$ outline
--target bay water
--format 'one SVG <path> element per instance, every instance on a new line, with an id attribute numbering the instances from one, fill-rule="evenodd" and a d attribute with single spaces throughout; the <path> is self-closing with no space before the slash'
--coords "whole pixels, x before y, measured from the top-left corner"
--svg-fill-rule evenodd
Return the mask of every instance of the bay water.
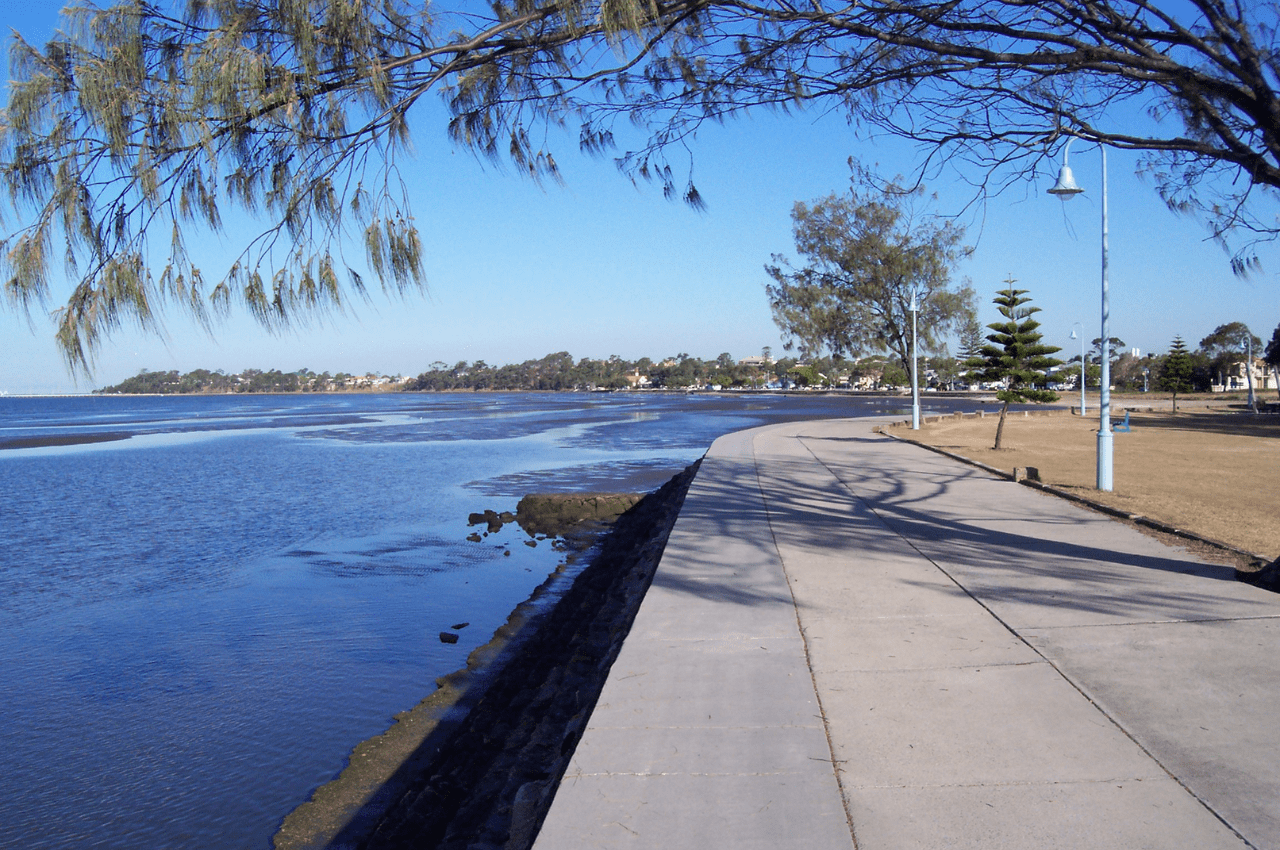
<path id="1" fill-rule="evenodd" d="M 829 417 L 910 415 L 903 398 L 820 394 L 519 394 L 0 398 L 0 846 L 30 848 L 266 848 L 282 818 L 340 771 L 351 748 L 433 691 L 435 678 L 457 668 L 558 565 L 562 554 L 510 527 L 469 542 L 468 512 L 512 510 L 525 492 L 649 492 L 701 456 L 718 435 L 769 422 Z M 932 398 L 927 412 L 974 409 L 975 402 Z M 446 629 L 461 634 L 457 645 L 438 640 Z"/>

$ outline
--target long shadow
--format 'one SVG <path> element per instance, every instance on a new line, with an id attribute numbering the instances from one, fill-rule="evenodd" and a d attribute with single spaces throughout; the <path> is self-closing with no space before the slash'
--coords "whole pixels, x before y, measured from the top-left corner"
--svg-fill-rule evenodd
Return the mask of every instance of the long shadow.
<path id="1" fill-rule="evenodd" d="M 923 468 L 905 469 L 885 455 L 880 437 L 836 438 L 831 442 L 864 442 L 868 451 L 848 460 L 827 460 L 827 476 L 814 476 L 815 459 L 765 458 L 759 467 L 751 459 L 721 460 L 704 466 L 697 503 L 687 505 L 686 516 L 697 523 L 697 539 L 682 538 L 681 560 L 689 564 L 665 564 L 654 585 L 744 606 L 790 602 L 764 574 L 777 562 L 776 541 L 846 558 L 856 571 L 856 562 L 884 554 L 900 555 L 903 538 L 936 563 L 963 574 L 959 579 L 976 585 L 983 597 L 1002 603 L 1021 603 L 1128 619 L 1202 619 L 1221 609 L 1223 596 L 1211 589 L 1224 583 L 1236 586 L 1230 569 L 1171 554 L 1167 556 L 1117 549 L 1091 542 L 1083 536 L 1107 520 L 1072 507 L 1034 499 L 1018 502 L 1016 515 L 995 516 L 980 509 L 981 487 L 1010 486 L 960 464 L 926 457 Z M 1260 615 L 1280 613 L 1269 597 L 1230 593 L 1234 612 L 1243 607 Z M 875 516 L 859 515 L 853 508 L 861 500 Z M 1024 531 L 998 527 L 1013 522 L 1031 523 Z M 733 562 L 726 562 L 726 541 L 732 541 Z M 973 509 L 953 498 L 962 491 Z M 939 510 L 938 497 L 948 497 L 946 512 Z M 800 442 L 817 443 L 830 438 L 803 438 Z M 1208 586 L 1179 576 L 1211 580 Z"/>
<path id="2" fill-rule="evenodd" d="M 1165 557 L 1104 547 L 1080 538 L 1091 528 L 1110 521 L 1074 507 L 1032 498 L 1021 500 L 1007 517 L 983 512 L 979 503 L 982 493 L 975 491 L 966 517 L 958 516 L 954 501 L 948 514 L 930 508 L 929 501 L 961 486 L 1010 487 L 962 465 L 923 457 L 926 471 L 904 472 L 901 466 L 863 463 L 854 467 L 828 463 L 828 468 L 848 492 L 865 501 L 885 524 L 938 563 L 965 570 L 965 579 L 979 584 L 983 595 L 1006 602 L 1014 601 L 1119 616 L 1137 615 L 1187 619 L 1209 616 L 1224 598 L 1210 588 L 1200 592 L 1194 580 L 1173 579 L 1176 574 L 1237 586 L 1231 569 L 1185 557 Z M 1252 598 L 1246 593 L 1230 593 L 1231 602 L 1266 614 L 1280 613 L 1280 609 L 1267 594 Z M 1034 531 L 1019 532 L 991 526 L 1015 522 L 1030 522 Z"/>
<path id="3" fill-rule="evenodd" d="M 673 575 L 669 570 L 656 574 L 652 582 L 652 586 L 726 603 L 743 606 L 790 605 L 793 601 L 785 591 L 768 592 L 748 587 L 736 586 L 728 581 L 708 581 L 704 579 Z"/>
<path id="4" fill-rule="evenodd" d="M 776 548 L 772 541 L 769 513 L 759 495 L 755 463 L 749 459 L 708 457 L 703 460 L 698 476 L 691 488 L 661 566 L 653 581 L 654 586 L 715 601 L 744 606 L 791 605 L 790 592 L 778 566 Z"/>
<path id="5" fill-rule="evenodd" d="M 1166 430 L 1188 431 L 1275 439 L 1280 438 L 1280 416 L 1269 414 L 1236 413 L 1224 414 L 1180 413 L 1176 415 L 1157 413 L 1134 414 L 1132 419 L 1136 427 Z"/>

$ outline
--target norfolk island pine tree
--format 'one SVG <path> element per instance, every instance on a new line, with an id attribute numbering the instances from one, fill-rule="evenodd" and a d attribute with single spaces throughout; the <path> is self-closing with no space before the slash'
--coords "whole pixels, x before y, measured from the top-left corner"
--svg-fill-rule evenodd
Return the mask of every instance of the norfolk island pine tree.
<path id="1" fill-rule="evenodd" d="M 1165 360 L 1157 382 L 1157 388 L 1172 393 L 1172 413 L 1177 414 L 1176 397 L 1179 392 L 1186 393 L 1194 389 L 1193 375 L 1194 365 L 1189 351 L 1180 335 L 1174 337 L 1169 355 Z"/>
<path id="2" fill-rule="evenodd" d="M 996 394 L 1002 403 L 993 449 L 999 450 L 1002 446 L 1003 431 L 1010 403 L 1014 401 L 1044 403 L 1058 400 L 1058 395 L 1047 388 L 1048 379 L 1047 370 L 1063 362 L 1049 356 L 1061 348 L 1041 344 L 1040 323 L 1031 317 L 1041 308 L 1025 306 L 1032 300 L 1025 296 L 1027 290 L 1013 289 L 1014 280 L 1011 276 L 1006 282 L 1007 288 L 998 292 L 994 302 L 1006 320 L 987 325 L 993 332 L 986 337 L 989 344 L 982 346 L 978 356 L 965 362 L 965 366 L 973 370 L 972 374 L 984 381 L 1007 381 L 1007 386 Z"/>

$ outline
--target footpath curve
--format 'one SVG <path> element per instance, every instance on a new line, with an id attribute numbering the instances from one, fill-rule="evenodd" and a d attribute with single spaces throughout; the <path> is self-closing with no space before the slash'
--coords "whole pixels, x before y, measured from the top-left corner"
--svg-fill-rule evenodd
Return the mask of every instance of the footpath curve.
<path id="1" fill-rule="evenodd" d="M 690 488 L 659 567 L 566 771 L 534 846 L 543 850 L 629 847 L 716 848 L 1253 848 L 1280 850 L 1280 659 L 1280 596 L 1234 581 L 1231 568 L 1201 562 L 1107 517 L 869 430 L 878 419 L 787 423 L 732 434 L 715 441 Z"/>

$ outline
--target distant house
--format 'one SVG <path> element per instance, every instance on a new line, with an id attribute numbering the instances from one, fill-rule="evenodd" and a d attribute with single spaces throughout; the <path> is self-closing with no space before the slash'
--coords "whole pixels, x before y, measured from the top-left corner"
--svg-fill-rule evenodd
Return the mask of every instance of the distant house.
<path id="1" fill-rule="evenodd" d="M 647 375 L 641 374 L 640 370 L 636 368 L 625 374 L 623 377 L 632 388 L 640 388 L 649 387 L 651 383 L 650 379 Z"/>
<path id="2" fill-rule="evenodd" d="M 1230 369 L 1225 373 L 1219 373 L 1217 382 L 1213 383 L 1210 388 L 1212 392 L 1226 392 L 1247 390 L 1249 384 L 1244 360 L 1231 365 Z M 1266 362 L 1259 358 L 1254 358 L 1252 365 L 1253 383 L 1255 391 L 1272 390 L 1276 389 L 1276 374 Z"/>

